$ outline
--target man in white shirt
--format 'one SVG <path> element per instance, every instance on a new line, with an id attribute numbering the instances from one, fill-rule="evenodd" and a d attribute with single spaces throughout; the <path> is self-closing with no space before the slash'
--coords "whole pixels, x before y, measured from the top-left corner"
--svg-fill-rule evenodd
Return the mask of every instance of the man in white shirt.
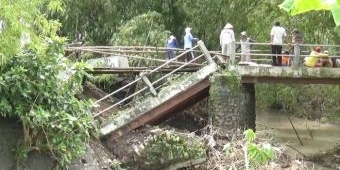
<path id="1" fill-rule="evenodd" d="M 271 47 L 273 56 L 272 57 L 273 62 L 273 66 L 281 66 L 282 64 L 282 56 L 281 58 L 282 50 L 282 46 L 284 39 L 287 35 L 286 36 L 286 32 L 284 28 L 280 26 L 280 22 L 275 22 L 274 26 L 272 27 L 270 35 L 271 35 Z"/>
<path id="2" fill-rule="evenodd" d="M 233 26 L 229 23 L 228 22 L 222 31 L 221 30 L 220 37 L 220 43 L 222 50 L 222 54 L 225 55 L 230 56 L 232 48 L 231 46 L 233 41 L 235 41 L 234 31 L 233 30 Z"/>

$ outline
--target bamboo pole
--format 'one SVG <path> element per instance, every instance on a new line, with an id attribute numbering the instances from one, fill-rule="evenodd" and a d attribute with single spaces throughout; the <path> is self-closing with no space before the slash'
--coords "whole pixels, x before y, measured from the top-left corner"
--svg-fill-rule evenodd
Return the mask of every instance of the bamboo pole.
<path id="1" fill-rule="evenodd" d="M 288 119 L 297 137 L 301 145 L 302 147 L 303 145 L 303 144 L 294 126 L 289 116 L 287 116 Z"/>
<path id="2" fill-rule="evenodd" d="M 118 55 L 121 57 L 133 58 L 140 59 L 148 60 L 152 61 L 165 62 L 163 63 L 168 62 L 168 60 L 156 59 L 152 58 L 148 58 L 136 56 L 124 55 Z M 93 50 L 86 50 L 89 52 L 98 53 L 112 55 L 116 55 L 113 53 L 105 52 Z M 182 64 L 186 64 L 186 62 L 172 61 L 170 61 L 170 63 L 180 64 L 184 65 Z M 190 65 L 202 66 L 202 64 L 194 63 L 187 63 Z"/>
<path id="3" fill-rule="evenodd" d="M 107 51 L 123 53 L 125 52 L 128 53 L 154 53 L 161 52 L 163 53 L 167 51 L 168 50 L 172 50 L 183 53 L 187 51 L 186 50 L 177 48 L 155 47 L 137 48 L 126 46 L 118 47 L 120 46 L 109 47 L 111 46 L 84 46 L 80 47 L 68 47 L 64 50 L 67 51 L 86 51 L 90 50 L 103 51 Z M 210 54 L 218 55 L 222 55 L 220 51 L 209 51 Z M 202 51 L 196 50 L 190 50 L 193 52 L 200 52 Z M 145 51 L 146 49 L 150 51 Z"/>

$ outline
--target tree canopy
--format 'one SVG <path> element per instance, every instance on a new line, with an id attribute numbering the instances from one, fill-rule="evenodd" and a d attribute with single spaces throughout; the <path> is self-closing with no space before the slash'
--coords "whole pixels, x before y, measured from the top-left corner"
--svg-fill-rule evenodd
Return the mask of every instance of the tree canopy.
<path id="1" fill-rule="evenodd" d="M 75 41 L 78 34 L 85 36 L 85 41 L 95 45 L 109 45 L 113 35 L 121 32 L 122 25 L 128 22 L 135 17 L 153 11 L 160 14 L 165 26 L 164 30 L 158 31 L 171 31 L 180 41 L 184 33 L 184 29 L 188 26 L 193 28 L 193 34 L 200 39 L 204 40 L 209 49 L 219 49 L 218 37 L 221 30 L 227 22 L 233 24 L 236 36 L 243 31 L 247 31 L 249 35 L 259 42 L 267 42 L 270 38 L 269 33 L 271 28 L 275 21 L 280 21 L 289 33 L 295 28 L 299 29 L 305 36 L 306 42 L 311 43 L 337 43 L 338 39 L 338 29 L 334 29 L 335 25 L 330 11 L 314 11 L 309 13 L 292 16 L 277 6 L 283 2 L 283 0 L 268 0 L 258 1 L 240 0 L 236 1 L 230 0 L 217 0 L 213 1 L 205 0 L 196 1 L 192 0 L 147 0 L 143 1 L 133 0 L 129 1 L 107 0 L 102 0 L 96 1 L 92 0 L 78 1 L 64 0 L 65 11 L 56 15 L 50 15 L 51 18 L 57 19 L 63 24 L 59 33 L 64 36 L 68 37 L 70 41 Z M 152 28 L 155 29 L 164 29 L 162 28 Z M 141 34 L 138 36 L 147 36 Z"/>

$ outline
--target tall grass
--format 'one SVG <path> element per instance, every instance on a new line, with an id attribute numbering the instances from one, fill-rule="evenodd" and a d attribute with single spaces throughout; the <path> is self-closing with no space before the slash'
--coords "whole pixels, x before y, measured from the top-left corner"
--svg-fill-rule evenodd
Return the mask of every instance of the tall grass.
<path id="1" fill-rule="evenodd" d="M 268 108 L 281 110 L 290 114 L 297 116 L 310 118 L 314 118 L 315 113 L 321 114 L 322 113 L 334 113 L 340 112 L 340 85 L 298 85 L 276 84 L 256 84 L 256 98 L 257 108 L 261 110 L 268 109 Z"/>

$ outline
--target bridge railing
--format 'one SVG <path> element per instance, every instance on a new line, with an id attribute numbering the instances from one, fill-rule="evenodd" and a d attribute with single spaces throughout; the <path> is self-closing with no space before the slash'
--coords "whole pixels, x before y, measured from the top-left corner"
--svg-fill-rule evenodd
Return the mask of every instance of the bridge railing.
<path id="1" fill-rule="evenodd" d="M 214 62 L 213 59 L 203 43 L 203 41 L 199 41 L 197 45 L 189 50 L 185 51 L 179 55 L 169 60 L 155 68 L 141 73 L 136 79 L 124 86 L 108 94 L 102 98 L 94 102 L 95 105 L 100 105 L 100 101 L 101 102 L 122 91 L 129 88 L 135 86 L 138 82 L 146 85 L 141 87 L 132 94 L 130 94 L 123 99 L 119 100 L 119 101 L 114 103 L 110 106 L 94 114 L 93 117 L 97 117 L 102 114 L 109 111 L 114 108 L 123 107 L 135 99 L 141 99 L 137 96 L 141 96 L 150 95 L 157 96 L 157 89 L 164 84 L 168 83 L 170 77 L 179 70 L 189 65 L 195 64 L 199 64 L 203 66 L 208 64 Z M 199 52 L 198 56 L 196 56 L 191 60 L 187 62 L 184 62 L 180 65 L 179 65 L 170 72 L 154 80 L 150 80 L 149 77 L 156 73 L 159 75 L 158 71 L 164 68 L 168 67 L 168 65 L 177 60 L 183 57 L 194 51 Z"/>
<path id="2" fill-rule="evenodd" d="M 142 46 L 73 46 L 69 46 L 66 48 L 67 56 L 70 58 L 77 60 L 79 59 L 84 60 L 91 60 L 104 57 L 117 56 L 121 57 L 128 58 L 129 67 L 154 67 L 169 61 L 166 59 L 167 51 L 172 50 L 178 55 L 188 52 L 186 50 L 177 48 L 158 47 Z M 178 60 L 171 61 L 171 64 L 178 64 L 180 65 L 186 63 L 179 58 Z M 191 50 L 193 55 L 200 55 L 202 52 L 196 49 Z M 209 53 L 212 55 L 221 55 L 221 53 L 219 52 L 210 51 Z M 199 66 L 201 65 L 196 63 L 192 63 L 187 66 Z M 87 53 L 92 53 L 92 55 L 84 55 Z M 113 67 L 111 66 L 103 66 L 106 67 Z"/>
<path id="3" fill-rule="evenodd" d="M 309 56 L 314 47 L 318 46 L 322 48 L 322 52 L 323 52 L 327 51 L 329 59 L 335 60 L 336 58 L 340 58 L 340 45 L 335 45 L 315 44 L 283 44 L 282 47 L 283 45 L 282 51 L 288 51 L 289 55 L 283 54 L 277 56 L 286 56 L 291 57 L 289 58 L 293 60 L 291 66 L 296 67 L 298 67 L 303 66 L 304 58 Z M 273 55 L 271 52 L 271 44 L 269 43 L 249 43 L 247 44 L 252 45 L 250 53 L 249 53 L 253 62 L 262 62 L 264 61 L 271 65 L 272 61 L 272 57 Z M 237 64 L 240 60 L 241 52 L 235 50 L 237 46 L 238 46 L 242 43 L 239 42 L 234 42 L 232 45 L 232 51 L 230 56 L 229 57 L 229 64 L 233 65 Z"/>

